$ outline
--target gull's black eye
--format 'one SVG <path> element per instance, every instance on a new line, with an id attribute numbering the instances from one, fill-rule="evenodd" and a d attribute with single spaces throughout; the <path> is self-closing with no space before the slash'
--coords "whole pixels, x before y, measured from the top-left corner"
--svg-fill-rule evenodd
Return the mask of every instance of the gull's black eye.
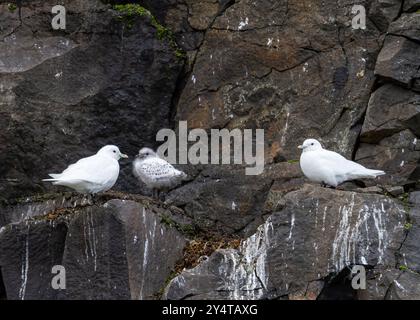
<path id="1" fill-rule="evenodd" d="M 314 144 L 315 143 L 311 143 L 312 147 Z"/>
<path id="2" fill-rule="evenodd" d="M 116 153 L 116 150 L 115 150 L 112 152 Z"/>

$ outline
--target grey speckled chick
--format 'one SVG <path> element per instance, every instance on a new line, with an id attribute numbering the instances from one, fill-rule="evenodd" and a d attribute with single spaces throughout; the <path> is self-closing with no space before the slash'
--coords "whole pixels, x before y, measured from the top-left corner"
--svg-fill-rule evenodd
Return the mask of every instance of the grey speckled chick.
<path id="1" fill-rule="evenodd" d="M 148 187 L 152 189 L 153 193 L 153 197 L 158 198 L 160 191 L 164 190 L 165 191 L 169 190 L 179 185 L 182 181 L 187 179 L 187 175 L 183 172 L 175 168 L 169 163 L 158 156 L 152 149 L 146 148 L 142 148 L 133 163 L 133 174 Z"/>

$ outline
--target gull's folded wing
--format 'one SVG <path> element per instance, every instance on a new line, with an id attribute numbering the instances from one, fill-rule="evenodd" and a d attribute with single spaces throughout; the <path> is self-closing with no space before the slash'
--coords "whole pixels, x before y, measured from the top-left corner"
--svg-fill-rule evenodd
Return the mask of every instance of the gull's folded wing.
<path id="1" fill-rule="evenodd" d="M 73 164 L 68 167 L 58 178 L 59 181 L 74 181 L 78 180 L 96 184 L 105 184 L 114 173 L 120 169 L 115 164 L 112 159 L 108 159 L 103 157 L 99 157 L 95 155 L 87 158 L 84 158 Z"/>

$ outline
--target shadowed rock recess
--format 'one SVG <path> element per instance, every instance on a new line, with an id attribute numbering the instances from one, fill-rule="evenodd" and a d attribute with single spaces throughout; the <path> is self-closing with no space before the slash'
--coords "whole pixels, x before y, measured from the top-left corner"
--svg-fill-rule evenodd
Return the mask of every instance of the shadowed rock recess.
<path id="1" fill-rule="evenodd" d="M 57 1 L 0 1 L 0 299 L 404 299 L 420 299 L 420 4 L 414 0 L 327 1 L 309 0 L 163 0 L 125 1 L 60 1 L 67 9 L 67 30 L 54 31 L 51 27 L 51 9 Z M 165 195 L 165 204 L 146 197 L 151 194 L 132 177 L 130 161 L 122 161 L 120 177 L 114 191 L 90 199 L 41 182 L 51 172 L 60 172 L 70 163 L 95 152 L 104 144 L 115 144 L 132 157 L 142 146 L 157 147 L 155 136 L 160 128 L 176 128 L 179 120 L 187 120 L 189 128 L 218 129 L 265 129 L 265 170 L 260 176 L 246 176 L 243 165 L 183 165 L 191 179 Z M 323 145 L 369 167 L 385 170 L 388 174 L 375 180 L 343 184 L 336 191 L 308 183 L 300 173 L 298 145 L 307 137 L 319 138 Z M 364 265 L 367 277 L 366 290 L 354 290 L 351 285 L 351 270 L 354 265 Z M 351 28 L 354 4 L 366 6 L 367 25 L 365 30 Z M 66 269 L 66 290 L 54 290 L 52 267 L 61 264 Z"/>

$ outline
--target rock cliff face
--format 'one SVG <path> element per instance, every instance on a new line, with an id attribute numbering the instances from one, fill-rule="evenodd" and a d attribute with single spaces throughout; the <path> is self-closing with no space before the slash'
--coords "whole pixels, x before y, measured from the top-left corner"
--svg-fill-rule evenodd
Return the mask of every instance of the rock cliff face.
<path id="1" fill-rule="evenodd" d="M 164 209 L 143 198 L 99 199 L 93 204 L 80 197 L 64 196 L 46 200 L 29 199 L 23 204 L 12 207 L 12 215 L 5 214 L 7 220 L 0 230 L 0 262 L 3 280 L 8 299 L 152 299 L 158 297 L 176 262 L 181 259 L 186 240 L 182 233 L 163 221 L 168 221 L 173 214 L 170 209 Z M 54 290 L 51 285 L 53 276 L 51 268 L 56 265 L 63 265 L 66 271 L 66 290 Z M 8 212 L 8 208 L 4 208 L 3 212 Z"/>
<path id="2" fill-rule="evenodd" d="M 0 259 L 0 299 L 416 299 L 420 299 L 420 19 L 418 0 L 367 1 L 267 0 L 143 0 L 131 8 L 128 1 L 62 1 L 67 10 L 67 29 L 54 32 L 51 27 L 51 9 L 55 2 L 33 0 L 16 3 L 0 0 Z M 166 195 L 166 205 L 136 194 L 150 194 L 133 179 L 129 161 L 120 163 L 122 170 L 115 191 L 92 199 L 70 194 L 41 182 L 50 172 L 63 170 L 68 164 L 95 152 L 103 145 L 113 143 L 132 156 L 143 146 L 157 147 L 155 135 L 160 128 L 177 128 L 179 120 L 187 120 L 189 128 L 265 129 L 265 170 L 260 176 L 246 176 L 242 165 L 184 165 L 192 179 Z M 316 137 L 327 147 L 368 166 L 385 170 L 388 174 L 378 180 L 344 184 L 337 191 L 306 183 L 299 169 L 297 145 L 309 137 Z M 355 291 L 351 285 L 351 268 L 362 264 L 367 270 L 367 289 Z M 352 29 L 352 7 L 356 4 L 366 7 L 366 29 Z M 66 272 L 66 290 L 56 290 L 51 286 L 54 265 L 64 265 Z"/>
<path id="3" fill-rule="evenodd" d="M 192 269 L 184 271 L 171 282 L 166 290 L 165 297 L 169 299 L 201 298 L 230 299 L 277 299 L 281 298 L 302 299 L 309 299 L 328 296 L 333 277 L 341 273 L 342 277 L 347 276 L 352 265 L 365 265 L 374 279 L 372 285 L 381 286 L 379 274 L 383 268 L 394 270 L 405 263 L 407 258 L 417 254 L 418 248 L 405 253 L 407 233 L 412 234 L 406 229 L 407 213 L 403 206 L 391 199 L 380 195 L 343 191 L 333 191 L 323 188 L 305 185 L 302 189 L 288 193 L 284 198 L 284 207 L 270 216 L 264 224 L 258 228 L 256 233 L 244 241 L 239 249 L 220 250 L 198 266 Z M 381 299 L 390 297 L 388 292 L 369 289 L 370 298 Z M 343 286 L 354 299 L 358 294 L 343 279 Z M 401 272 L 396 272 L 389 281 L 388 287 L 401 276 Z M 404 290 L 397 286 L 395 295 L 404 295 Z M 411 277 L 419 282 L 419 275 L 413 271 Z M 412 290 L 413 298 L 420 298 L 417 290 Z"/>
<path id="4" fill-rule="evenodd" d="M 1 46 L 0 55 L 1 125 L 2 131 L 0 135 L 1 171 L 0 191 L 2 199 L 46 191 L 47 186 L 38 182 L 50 172 L 63 170 L 68 163 L 85 156 L 86 152 L 95 153 L 102 144 L 118 144 L 122 151 L 134 155 L 141 145 L 155 145 L 155 134 L 160 128 L 169 126 L 171 103 L 182 62 L 166 39 L 159 39 L 149 17 L 135 16 L 137 22 L 131 25 L 130 18 L 120 19 L 120 12 L 114 11 L 97 1 L 66 1 L 68 27 L 63 31 L 54 31 L 51 27 L 51 9 L 56 3 L 52 1 L 30 1 L 21 8 L 21 19 L 17 8 L 11 12 L 6 1 L 0 4 L 0 32 Z M 133 191 L 136 186 L 128 166 L 124 166 L 118 188 Z"/>

